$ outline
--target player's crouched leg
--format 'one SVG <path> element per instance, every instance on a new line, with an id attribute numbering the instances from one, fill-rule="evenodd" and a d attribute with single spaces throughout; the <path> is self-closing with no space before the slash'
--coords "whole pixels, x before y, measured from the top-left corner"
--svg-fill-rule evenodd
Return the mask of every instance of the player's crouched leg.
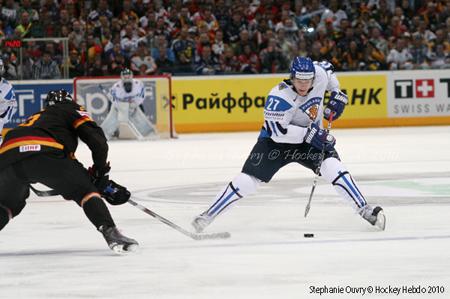
<path id="1" fill-rule="evenodd" d="M 114 251 L 119 253 L 135 251 L 138 247 L 138 244 L 136 240 L 129 238 L 120 233 L 120 232 L 115 225 L 108 209 L 98 193 L 90 193 L 83 198 L 80 204 L 89 220 L 96 226 L 97 230 L 102 233 L 109 247 Z"/>

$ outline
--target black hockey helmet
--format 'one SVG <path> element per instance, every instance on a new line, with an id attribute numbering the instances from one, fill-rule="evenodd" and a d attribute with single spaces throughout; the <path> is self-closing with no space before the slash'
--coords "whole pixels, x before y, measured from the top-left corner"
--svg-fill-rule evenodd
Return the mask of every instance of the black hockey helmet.
<path id="1" fill-rule="evenodd" d="M 67 101 L 73 101 L 72 97 L 70 94 L 70 93 L 63 89 L 60 90 L 50 91 L 47 95 L 46 99 L 44 100 L 44 104 L 46 107 L 54 105 L 57 103 Z"/>

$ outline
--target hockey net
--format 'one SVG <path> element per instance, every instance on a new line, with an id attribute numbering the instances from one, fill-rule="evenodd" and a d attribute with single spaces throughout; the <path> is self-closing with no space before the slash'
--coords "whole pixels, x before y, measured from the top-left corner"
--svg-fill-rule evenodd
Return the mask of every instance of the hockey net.
<path id="1" fill-rule="evenodd" d="M 170 75 L 160 75 L 158 76 L 134 76 L 134 78 L 142 81 L 145 87 L 145 99 L 143 105 L 145 115 L 155 127 L 157 131 L 157 137 L 162 138 L 174 138 L 175 134 L 172 117 L 172 106 L 171 83 L 171 79 Z M 74 99 L 79 103 L 84 106 L 98 124 L 101 124 L 108 114 L 111 99 L 110 90 L 114 83 L 120 80 L 120 76 L 110 76 L 106 77 L 78 77 L 74 78 L 73 88 L 74 92 Z"/>

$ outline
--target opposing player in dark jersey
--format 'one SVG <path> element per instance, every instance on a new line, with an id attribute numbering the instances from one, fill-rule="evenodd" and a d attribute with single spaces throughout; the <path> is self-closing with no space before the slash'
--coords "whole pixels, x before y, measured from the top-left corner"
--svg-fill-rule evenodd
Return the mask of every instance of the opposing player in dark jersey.
<path id="1" fill-rule="evenodd" d="M 126 237 L 118 231 L 106 205 L 102 197 L 111 204 L 116 205 L 122 204 L 128 201 L 130 194 L 127 189 L 110 180 L 108 175 L 110 167 L 107 161 L 108 147 L 106 139 L 102 130 L 90 117 L 83 107 L 74 102 L 69 94 L 64 90 L 50 92 L 45 100 L 45 109 L 31 116 L 27 121 L 16 128 L 8 132 L 0 149 L 0 230 L 4 228 L 8 222 L 19 214 L 26 205 L 26 200 L 29 196 L 30 183 L 41 183 L 51 188 L 60 194 L 66 199 L 75 201 L 83 210 L 88 218 L 103 235 L 110 248 L 117 252 L 123 252 L 134 251 L 138 245 L 136 241 Z M 92 152 L 93 166 L 88 170 L 79 162 L 75 158 L 75 153 L 78 143 L 78 138 L 86 144 Z"/>

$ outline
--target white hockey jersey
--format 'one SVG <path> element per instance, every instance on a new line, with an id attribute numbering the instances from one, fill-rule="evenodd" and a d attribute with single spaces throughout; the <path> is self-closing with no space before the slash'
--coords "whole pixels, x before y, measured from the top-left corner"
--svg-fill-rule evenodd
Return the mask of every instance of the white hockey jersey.
<path id="1" fill-rule="evenodd" d="M 17 102 L 14 90 L 12 85 L 4 78 L 0 78 L 0 133 L 3 128 L 4 124 L 8 123 L 17 110 Z"/>
<path id="2" fill-rule="evenodd" d="M 309 125 L 314 122 L 321 126 L 323 115 L 323 99 L 326 91 L 335 91 L 339 90 L 339 83 L 334 72 L 331 64 L 327 62 L 314 62 L 315 70 L 315 77 L 312 88 L 306 96 L 301 96 L 295 92 L 289 81 L 283 81 L 272 89 L 268 95 L 264 109 L 264 125 L 261 131 L 260 137 L 269 137 L 274 141 L 278 143 L 286 143 L 295 144 L 302 143 Z"/>
<path id="3" fill-rule="evenodd" d="M 115 83 L 111 88 L 110 92 L 112 96 L 113 101 L 126 102 L 130 103 L 134 103 L 138 106 L 142 104 L 144 100 L 145 96 L 145 87 L 141 80 L 133 79 L 132 89 L 131 92 L 127 93 L 124 88 L 123 84 L 121 80 Z"/>

